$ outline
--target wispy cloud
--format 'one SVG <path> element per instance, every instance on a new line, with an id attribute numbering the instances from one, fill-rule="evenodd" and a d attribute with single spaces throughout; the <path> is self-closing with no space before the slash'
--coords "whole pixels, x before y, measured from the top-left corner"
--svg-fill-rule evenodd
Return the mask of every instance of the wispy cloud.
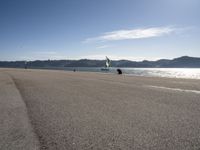
<path id="1" fill-rule="evenodd" d="M 157 37 L 167 35 L 171 33 L 177 29 L 173 27 L 153 27 L 151 28 L 142 28 L 127 30 L 119 30 L 105 33 L 100 36 L 96 37 L 88 38 L 83 41 L 84 43 L 97 42 L 114 41 L 121 40 L 138 39 L 146 38 Z"/>
<path id="2" fill-rule="evenodd" d="M 141 57 L 137 56 L 139 57 L 130 56 L 126 56 L 122 55 L 124 56 L 119 55 L 121 56 L 116 55 L 102 54 L 96 54 L 92 55 L 87 55 L 78 57 L 75 59 L 87 59 L 100 60 L 104 60 L 106 56 L 110 58 L 112 60 L 126 60 L 139 61 L 148 60 L 153 61 L 158 60 L 163 58 L 159 57 Z"/>
<path id="3" fill-rule="evenodd" d="M 36 51 L 34 52 L 33 53 L 33 54 L 42 55 L 54 55 L 58 53 L 54 51 Z"/>
<path id="4" fill-rule="evenodd" d="M 114 47 L 111 45 L 102 45 L 95 48 L 100 49 L 102 49 Z"/>
<path id="5" fill-rule="evenodd" d="M 19 57 L 19 60 L 30 60 L 28 61 L 35 60 L 40 60 L 55 59 L 53 60 L 62 59 L 67 59 L 67 58 L 66 56 L 55 51 L 49 51 L 43 50 L 43 51 L 41 50 L 39 51 L 34 51 L 30 53 L 27 53 L 26 55 Z"/>

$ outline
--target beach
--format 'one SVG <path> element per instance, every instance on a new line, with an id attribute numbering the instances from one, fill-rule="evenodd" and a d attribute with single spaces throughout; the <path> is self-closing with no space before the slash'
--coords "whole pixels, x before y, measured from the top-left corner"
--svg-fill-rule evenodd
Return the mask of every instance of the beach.
<path id="1" fill-rule="evenodd" d="M 48 70 L 20 69 L 0 69 L 0 149 L 31 150 L 47 149 L 52 150 L 87 150 L 91 149 L 114 150 L 142 150 L 146 149 L 151 150 L 191 150 L 200 149 L 200 80 L 151 77 L 130 76 L 113 74 Z"/>

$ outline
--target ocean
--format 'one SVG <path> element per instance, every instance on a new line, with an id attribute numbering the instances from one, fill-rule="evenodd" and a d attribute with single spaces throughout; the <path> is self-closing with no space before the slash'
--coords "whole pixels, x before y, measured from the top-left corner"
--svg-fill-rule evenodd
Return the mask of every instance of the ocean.
<path id="1" fill-rule="evenodd" d="M 200 68 L 119 68 L 122 70 L 123 74 L 128 75 L 140 76 L 155 77 L 161 77 L 178 78 L 196 79 L 200 79 Z M 55 69 L 62 70 L 73 71 L 74 69 L 77 71 L 95 72 L 110 73 L 118 74 L 117 73 L 116 69 L 119 69 L 117 68 L 110 68 L 110 70 L 108 71 L 101 71 L 101 68 L 97 67 L 64 67 L 62 68 L 48 68 L 51 69 Z"/>

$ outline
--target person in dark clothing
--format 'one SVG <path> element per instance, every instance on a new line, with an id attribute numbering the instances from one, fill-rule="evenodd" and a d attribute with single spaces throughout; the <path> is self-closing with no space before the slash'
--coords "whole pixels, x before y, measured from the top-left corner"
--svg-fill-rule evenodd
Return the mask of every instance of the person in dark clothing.
<path id="1" fill-rule="evenodd" d="M 122 70 L 121 69 L 117 69 L 118 74 L 122 74 Z"/>
<path id="2" fill-rule="evenodd" d="M 28 68 L 27 64 L 28 66 L 27 61 L 25 61 L 24 64 L 24 68 L 27 69 Z"/>

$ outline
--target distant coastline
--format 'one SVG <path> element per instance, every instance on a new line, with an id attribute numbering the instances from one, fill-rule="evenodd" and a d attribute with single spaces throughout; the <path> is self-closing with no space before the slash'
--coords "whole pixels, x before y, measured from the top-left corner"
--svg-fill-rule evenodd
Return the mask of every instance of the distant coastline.
<path id="1" fill-rule="evenodd" d="M 155 61 L 150 61 L 146 60 L 140 61 L 120 60 L 113 60 L 112 63 L 112 67 L 132 68 L 200 68 L 200 58 L 196 57 L 182 56 L 182 57 L 171 59 L 162 59 Z M 45 60 L 25 61 L 0 61 L 0 67 L 13 68 L 22 68 L 26 67 L 31 68 L 39 68 L 64 67 L 100 67 L 104 66 L 105 62 L 105 60 L 95 60 L 85 59 L 81 59 L 79 60 Z"/>

